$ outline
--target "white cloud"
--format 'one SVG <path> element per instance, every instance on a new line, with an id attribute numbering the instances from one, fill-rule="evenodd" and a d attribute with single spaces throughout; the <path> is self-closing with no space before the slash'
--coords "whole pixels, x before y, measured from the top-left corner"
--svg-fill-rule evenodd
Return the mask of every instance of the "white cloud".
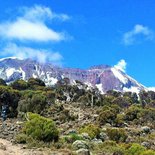
<path id="1" fill-rule="evenodd" d="M 56 65 L 61 65 L 61 62 L 63 58 L 61 54 L 59 52 L 55 52 L 49 51 L 42 49 L 34 49 L 29 47 L 19 46 L 15 45 L 17 44 L 9 44 L 3 49 L 2 56 L 7 56 L 9 55 L 11 57 L 16 57 L 22 59 L 24 59 L 29 58 L 34 59 L 42 63 L 49 62 L 51 62 Z"/>
<path id="2" fill-rule="evenodd" d="M 7 39 L 15 39 L 21 41 L 33 41 L 42 42 L 55 41 L 59 41 L 67 39 L 67 37 L 65 34 L 65 33 L 55 31 L 46 24 L 46 20 L 58 19 L 64 21 L 70 18 L 69 17 L 69 16 L 65 14 L 57 14 L 52 12 L 50 8 L 41 6 L 35 6 L 31 8 L 23 8 L 22 11 L 23 12 L 22 16 L 18 17 L 13 21 L 7 21 L 3 23 L 0 23 L 0 36 Z"/>
<path id="3" fill-rule="evenodd" d="M 17 39 L 22 41 L 22 40 L 39 41 L 45 42 L 48 41 L 59 41 L 65 39 L 63 34 L 61 33 L 56 32 L 51 29 L 48 28 L 45 24 L 41 23 L 34 23 L 23 19 L 19 19 L 15 22 L 10 24 L 10 23 L 0 25 L 0 31 L 1 35 L 5 36 L 6 38 Z"/>
<path id="4" fill-rule="evenodd" d="M 127 65 L 126 61 L 122 59 L 122 60 L 119 61 L 114 67 L 124 72 L 126 72 L 126 67 Z"/>
<path id="5" fill-rule="evenodd" d="M 35 21 L 35 20 L 39 21 L 37 20 L 45 21 L 47 19 L 58 19 L 62 21 L 65 21 L 71 18 L 68 15 L 64 14 L 58 14 L 54 12 L 48 7 L 37 5 L 35 5 L 35 6 L 31 8 L 25 7 L 21 8 L 21 12 L 25 13 L 24 14 L 24 18 L 30 20 Z"/>
<path id="6" fill-rule="evenodd" d="M 136 25 L 135 25 L 133 29 L 130 31 L 126 32 L 123 36 L 123 43 L 126 45 L 131 45 L 142 39 L 143 41 L 143 39 L 146 40 L 152 40 L 154 36 L 153 31 L 148 28 L 148 27 L 138 24 Z"/>

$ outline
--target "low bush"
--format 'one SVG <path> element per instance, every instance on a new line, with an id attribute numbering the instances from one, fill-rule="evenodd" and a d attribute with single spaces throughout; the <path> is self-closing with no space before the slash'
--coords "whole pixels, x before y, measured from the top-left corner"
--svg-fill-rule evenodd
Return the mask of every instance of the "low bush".
<path id="1" fill-rule="evenodd" d="M 111 140 L 118 142 L 116 143 L 121 142 L 125 142 L 127 138 L 127 134 L 124 129 L 117 129 L 115 128 L 111 129 L 113 128 L 108 128 L 106 131 L 108 136 L 110 139 Z"/>
<path id="2" fill-rule="evenodd" d="M 134 143 L 134 145 L 133 143 L 129 149 L 128 147 L 128 150 L 126 152 L 127 155 L 140 155 L 146 150 L 145 147 L 142 146 L 138 144 Z"/>
<path id="3" fill-rule="evenodd" d="M 142 151 L 141 155 L 155 155 L 155 151 L 151 150 L 147 150 L 143 152 Z"/>
<path id="4" fill-rule="evenodd" d="M 102 125 L 106 125 L 104 124 L 108 123 L 112 124 L 114 121 L 116 116 L 113 112 L 109 110 L 105 110 L 105 111 L 100 112 L 98 119 L 99 124 Z"/>
<path id="5" fill-rule="evenodd" d="M 97 144 L 96 143 L 93 147 L 94 152 L 92 153 L 97 154 L 103 154 L 103 152 L 106 154 L 121 155 L 125 155 L 125 148 L 119 145 L 114 141 L 105 141 L 105 142 Z"/>
<path id="6" fill-rule="evenodd" d="M 27 115 L 29 120 L 24 124 L 23 132 L 28 136 L 29 136 L 37 140 L 43 141 L 46 142 L 52 141 L 56 141 L 58 140 L 59 132 L 54 122 L 53 121 L 53 120 L 43 117 L 37 114 L 32 113 L 28 113 L 28 115 Z"/>
<path id="7" fill-rule="evenodd" d="M 77 140 L 83 140 L 82 136 L 79 135 L 75 133 L 71 134 L 68 135 L 63 137 L 63 140 L 68 143 L 72 143 Z"/>
<path id="8" fill-rule="evenodd" d="M 81 133 L 88 133 L 88 134 L 92 139 L 98 137 L 101 131 L 101 129 L 97 126 L 93 124 L 89 124 L 87 125 L 86 125 L 80 128 L 79 131 Z"/>
<path id="9" fill-rule="evenodd" d="M 27 138 L 28 138 L 26 134 L 20 133 L 22 134 L 18 134 L 15 139 L 16 142 L 20 144 L 24 144 L 27 143 Z"/>
<path id="10" fill-rule="evenodd" d="M 119 127 L 123 126 L 124 122 L 124 115 L 122 114 L 117 114 L 117 116 L 115 120 L 115 124 L 118 128 Z"/>
<path id="11" fill-rule="evenodd" d="M 28 112 L 39 113 L 39 114 L 43 112 L 43 111 L 47 106 L 47 99 L 45 95 L 43 95 L 40 91 L 36 92 L 38 91 L 34 92 L 36 91 L 27 91 L 25 92 L 24 92 L 22 97 L 18 103 L 18 113 L 22 112 L 24 113 Z"/>

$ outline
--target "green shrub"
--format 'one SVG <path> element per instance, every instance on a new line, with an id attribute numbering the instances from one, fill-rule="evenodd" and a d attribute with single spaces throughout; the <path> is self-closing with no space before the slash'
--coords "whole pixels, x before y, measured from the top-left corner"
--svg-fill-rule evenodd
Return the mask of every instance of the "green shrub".
<path id="1" fill-rule="evenodd" d="M 20 94 L 21 95 L 19 91 L 15 90 L 8 86 L 1 86 L 0 84 L 0 110 L 1 112 L 2 105 L 7 105 L 8 107 L 7 116 L 10 117 L 16 117 L 17 115 L 17 110 L 18 102 L 20 98 Z"/>
<path id="2" fill-rule="evenodd" d="M 132 144 L 130 148 L 127 150 L 126 154 L 129 155 L 141 155 L 145 150 L 146 149 L 142 146 L 138 144 L 134 143 L 135 144 Z"/>
<path id="3" fill-rule="evenodd" d="M 112 124 L 113 123 L 116 116 L 111 110 L 107 110 L 100 112 L 98 119 L 99 124 L 102 125 L 106 125 L 104 124 L 108 123 Z"/>
<path id="4" fill-rule="evenodd" d="M 75 133 L 71 134 L 68 135 L 63 137 L 64 141 L 68 143 L 72 143 L 77 140 L 83 140 L 82 136 L 79 135 Z"/>
<path id="5" fill-rule="evenodd" d="M 26 134 L 20 133 L 22 134 L 18 134 L 16 137 L 15 141 L 20 144 L 25 144 L 27 142 L 27 138 L 28 138 Z"/>
<path id="6" fill-rule="evenodd" d="M 30 88 L 35 88 L 37 86 L 43 86 L 44 88 L 45 84 L 41 79 L 35 78 L 31 78 L 28 80 L 28 84 Z"/>
<path id="7" fill-rule="evenodd" d="M 143 152 L 142 151 L 141 155 L 155 155 L 155 151 L 151 150 L 147 150 Z"/>
<path id="8" fill-rule="evenodd" d="M 47 142 L 45 141 L 56 141 L 58 140 L 58 136 L 59 132 L 55 124 L 52 120 L 41 116 L 37 114 L 32 113 L 28 113 L 27 118 L 28 116 L 29 121 L 27 121 L 24 125 L 24 126 L 23 130 L 26 135 L 31 137 L 37 140 L 43 141 Z"/>
<path id="9" fill-rule="evenodd" d="M 7 85 L 5 81 L 5 79 L 4 81 L 1 77 L 0 80 L 0 85 L 3 86 L 7 86 Z"/>
<path id="10" fill-rule="evenodd" d="M 20 90 L 24 90 L 28 89 L 28 83 L 26 81 L 22 80 L 17 80 L 10 84 L 10 86 L 14 89 Z"/>
<path id="11" fill-rule="evenodd" d="M 125 114 L 125 120 L 129 121 L 133 121 L 135 119 L 139 119 L 139 114 L 143 111 L 142 107 L 135 105 L 131 105 L 133 106 L 130 106 L 127 110 Z"/>
<path id="12" fill-rule="evenodd" d="M 18 112 L 22 112 L 26 113 L 27 112 L 39 113 L 39 114 L 43 112 L 43 111 L 47 106 L 47 99 L 45 95 L 44 95 L 39 91 L 27 91 L 25 92 L 24 92 L 22 97 L 18 103 Z"/>
<path id="13" fill-rule="evenodd" d="M 90 124 L 86 125 L 80 128 L 79 131 L 81 133 L 88 133 L 88 134 L 92 139 L 98 137 L 101 131 L 99 127 L 93 124 Z"/>
<path id="14" fill-rule="evenodd" d="M 126 138 L 127 140 L 127 135 L 124 129 L 114 129 L 108 128 L 106 131 L 108 136 L 110 139 L 111 140 L 118 142 L 125 142 Z"/>
<path id="15" fill-rule="evenodd" d="M 122 114 L 117 114 L 117 116 L 115 120 L 115 125 L 119 127 L 123 125 L 124 123 L 124 115 Z"/>
<path id="16" fill-rule="evenodd" d="M 124 148 L 116 143 L 115 141 L 105 141 L 105 142 L 97 144 L 94 144 L 93 148 L 94 152 L 92 153 L 97 154 L 102 154 L 104 151 L 104 153 L 110 155 L 108 154 L 119 155 L 125 155 L 125 148 Z"/>

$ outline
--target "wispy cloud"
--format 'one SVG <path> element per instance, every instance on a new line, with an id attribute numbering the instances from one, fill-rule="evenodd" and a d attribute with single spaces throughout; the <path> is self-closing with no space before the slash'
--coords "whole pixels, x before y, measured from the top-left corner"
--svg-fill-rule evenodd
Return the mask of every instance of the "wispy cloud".
<path id="1" fill-rule="evenodd" d="M 140 41 L 145 40 L 153 40 L 154 36 L 154 32 L 149 28 L 145 26 L 138 24 L 136 25 L 135 25 L 133 29 L 125 33 L 124 32 L 123 39 L 123 43 L 126 45 L 131 45 Z"/>
<path id="2" fill-rule="evenodd" d="M 123 59 L 119 61 L 114 67 L 124 72 L 126 72 L 126 68 L 127 64 L 125 60 Z"/>
<path id="3" fill-rule="evenodd" d="M 24 59 L 29 58 L 34 59 L 42 63 L 49 62 L 51 62 L 56 65 L 61 65 L 62 63 L 63 56 L 58 52 L 54 52 L 49 50 L 41 49 L 34 49 L 29 47 L 21 46 L 16 45 L 16 44 L 11 43 L 9 44 L 2 50 L 1 54 L 3 57 L 8 56 L 8 55 L 12 57 L 16 57 L 22 59 Z"/>
<path id="4" fill-rule="evenodd" d="M 31 8 L 23 7 L 20 12 L 22 12 L 22 15 L 18 17 L 13 21 L 8 21 L 1 23 L 0 24 L 0 37 L 7 39 L 13 40 L 26 41 L 46 42 L 53 41 L 51 42 L 58 41 L 56 42 L 67 39 L 67 35 L 66 34 L 62 32 L 58 32 L 54 30 L 46 24 L 46 21 L 49 20 L 57 19 L 63 21 L 68 20 L 70 17 L 68 15 L 64 14 L 57 14 L 53 12 L 52 11 L 49 7 L 39 6 L 37 5 Z"/>
<path id="5" fill-rule="evenodd" d="M 61 21 L 65 21 L 70 19 L 70 16 L 66 15 L 68 14 L 64 14 L 60 13 L 60 14 L 54 12 L 48 7 L 43 6 L 39 5 L 35 5 L 35 6 L 31 8 L 25 7 L 20 8 L 20 12 L 24 14 L 24 16 L 23 14 L 24 18 L 29 20 L 36 21 L 36 20 L 39 21 L 39 20 L 41 21 L 45 21 L 47 19 L 57 19 Z"/>

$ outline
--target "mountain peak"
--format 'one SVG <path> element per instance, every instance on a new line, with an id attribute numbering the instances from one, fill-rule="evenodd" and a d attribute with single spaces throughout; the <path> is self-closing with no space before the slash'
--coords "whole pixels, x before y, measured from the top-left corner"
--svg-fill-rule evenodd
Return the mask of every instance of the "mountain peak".
<path id="1" fill-rule="evenodd" d="M 52 64 L 48 63 L 42 64 L 34 60 L 29 59 L 23 60 L 20 59 L 15 57 L 10 57 L 8 58 L 4 58 L 0 60 L 0 78 L 4 79 L 5 81 L 9 83 L 19 79 L 27 80 L 32 77 L 35 78 L 39 78 L 45 82 L 46 84 L 50 86 L 56 84 L 58 80 L 62 79 L 65 77 L 70 79 L 71 83 L 74 83 L 75 80 L 81 81 L 81 82 L 96 88 L 96 87 L 103 93 L 109 90 L 126 91 L 132 91 L 137 92 L 145 88 L 135 80 L 126 74 L 115 68 L 108 65 L 101 65 L 93 66 L 86 70 L 70 68 L 64 68 L 53 66 Z"/>
<path id="2" fill-rule="evenodd" d="M 90 70 L 99 69 L 106 69 L 112 67 L 108 65 L 100 64 L 102 65 L 95 65 L 89 68 Z"/>
<path id="3" fill-rule="evenodd" d="M 4 58 L 0 58 L 0 63 L 1 61 L 10 60 L 24 60 L 17 57 L 6 57 Z"/>

